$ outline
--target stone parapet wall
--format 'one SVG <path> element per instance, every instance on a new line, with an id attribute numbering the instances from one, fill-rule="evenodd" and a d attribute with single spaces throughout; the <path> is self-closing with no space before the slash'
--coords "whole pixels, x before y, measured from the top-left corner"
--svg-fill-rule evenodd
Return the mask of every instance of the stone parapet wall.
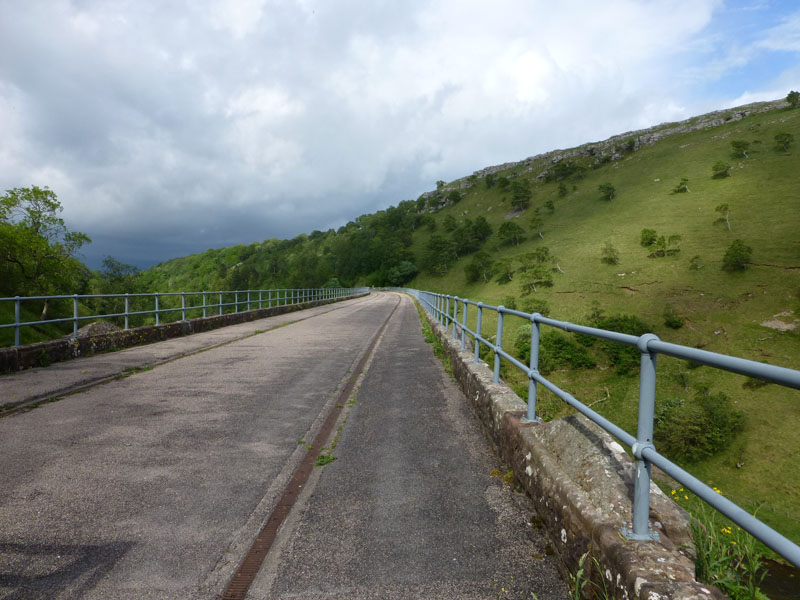
<path id="1" fill-rule="evenodd" d="M 368 295 L 366 293 L 345 298 L 306 302 L 298 304 L 285 305 L 193 319 L 156 325 L 150 325 L 80 338 L 68 337 L 16 347 L 8 347 L 0 348 L 0 373 L 17 371 L 99 353 L 112 351 L 134 346 L 142 345 L 278 315 Z"/>
<path id="2" fill-rule="evenodd" d="M 635 466 L 633 460 L 612 437 L 582 415 L 536 424 L 522 422 L 528 407 L 507 385 L 493 383 L 493 373 L 485 363 L 474 363 L 474 353 L 460 350 L 460 341 L 454 341 L 441 326 L 429 319 L 431 326 L 443 342 L 454 377 L 473 407 L 485 433 L 502 459 L 512 467 L 516 481 L 532 499 L 542 525 L 548 532 L 566 578 L 578 571 L 580 558 L 587 553 L 592 558 L 584 561 L 584 569 L 596 586 L 586 585 L 585 594 L 588 599 L 605 585 L 609 597 L 628 600 L 705 600 L 726 598 L 717 588 L 695 582 L 694 565 L 689 555 L 692 547 L 687 514 L 652 483 L 650 522 L 659 535 L 659 541 L 629 541 L 622 536 L 620 528 L 631 522 Z"/>

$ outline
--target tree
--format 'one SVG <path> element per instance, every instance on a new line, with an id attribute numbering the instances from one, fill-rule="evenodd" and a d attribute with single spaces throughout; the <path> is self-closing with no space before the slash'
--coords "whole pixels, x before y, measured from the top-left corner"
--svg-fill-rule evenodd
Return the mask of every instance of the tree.
<path id="1" fill-rule="evenodd" d="M 564 197 L 567 195 L 568 191 L 566 184 L 563 181 L 559 183 L 558 190 L 558 196 L 560 197 Z"/>
<path id="2" fill-rule="evenodd" d="M 723 203 L 715 207 L 715 211 L 721 215 L 721 217 L 715 220 L 713 224 L 720 224 L 724 223 L 727 227 L 728 231 L 732 230 L 731 229 L 729 219 L 729 206 L 727 203 Z"/>
<path id="3" fill-rule="evenodd" d="M 543 220 L 539 213 L 539 209 L 537 208 L 534 213 L 529 222 L 531 229 L 531 231 L 537 233 L 541 239 L 545 239 L 542 232 Z"/>
<path id="4" fill-rule="evenodd" d="M 729 177 L 730 173 L 731 165 L 719 159 L 712 167 L 712 178 L 719 179 Z"/>
<path id="5" fill-rule="evenodd" d="M 688 178 L 682 177 L 680 181 L 673 190 L 673 193 L 686 193 L 690 191 L 688 184 Z"/>
<path id="6" fill-rule="evenodd" d="M 682 239 L 679 234 L 673 234 L 667 237 L 663 235 L 659 236 L 651 246 L 654 250 L 648 256 L 649 258 L 664 257 L 676 254 L 680 252 L 679 243 Z"/>
<path id="7" fill-rule="evenodd" d="M 792 108 L 797 108 L 800 103 L 800 92 L 796 91 L 790 91 L 787 95 L 786 100 Z"/>
<path id="8" fill-rule="evenodd" d="M 525 239 L 524 234 L 524 230 L 520 225 L 513 221 L 505 221 L 500 227 L 498 231 L 498 236 L 502 243 L 508 245 L 518 245 Z"/>
<path id="9" fill-rule="evenodd" d="M 445 275 L 448 271 L 451 263 L 457 259 L 455 245 L 453 241 L 435 234 L 430 237 L 426 247 L 423 259 L 423 266 L 428 270 L 440 276 Z"/>
<path id="10" fill-rule="evenodd" d="M 478 216 L 472 225 L 471 230 L 472 236 L 481 243 L 485 242 L 493 233 L 492 228 L 484 216 Z"/>
<path id="11" fill-rule="evenodd" d="M 534 251 L 523 255 L 518 258 L 520 266 L 517 272 L 520 276 L 522 295 L 527 295 L 537 291 L 537 286 L 545 286 L 549 287 L 553 285 L 553 270 L 549 265 L 554 259 L 547 247 L 539 247 Z"/>
<path id="12" fill-rule="evenodd" d="M 640 245 L 643 247 L 647 247 L 651 246 L 655 243 L 658 238 L 656 230 L 647 228 L 641 230 L 640 237 Z"/>
<path id="13" fill-rule="evenodd" d="M 606 264 L 615 265 L 620 263 L 620 259 L 619 254 L 617 250 L 611 243 L 607 241 L 601 250 L 601 261 Z"/>
<path id="14" fill-rule="evenodd" d="M 748 158 L 747 152 L 750 146 L 750 142 L 743 140 L 732 140 L 731 145 L 733 150 L 734 156 Z"/>
<path id="15" fill-rule="evenodd" d="M 598 186 L 598 190 L 601 194 L 601 198 L 604 200 L 611 201 L 616 195 L 616 191 L 614 187 L 611 183 L 603 183 Z"/>
<path id="16" fill-rule="evenodd" d="M 0 199 L 0 281 L 5 293 L 16 295 L 45 295 L 74 293 L 79 280 L 85 276 L 85 267 L 75 258 L 79 249 L 92 240 L 83 233 L 70 231 L 58 215 L 63 209 L 55 193 L 46 187 L 33 186 L 29 188 L 17 188 L 9 190 Z M 47 303 L 44 304 L 43 318 L 47 317 Z"/>
<path id="17" fill-rule="evenodd" d="M 496 281 L 501 284 L 508 283 L 513 280 L 513 277 L 516 270 L 514 267 L 513 261 L 509 258 L 501 258 L 495 262 L 494 269 L 497 276 Z"/>
<path id="18" fill-rule="evenodd" d="M 528 208 L 530 204 L 532 193 L 528 181 L 523 179 L 517 179 L 512 182 L 511 188 L 512 197 L 511 202 L 514 209 L 522 211 Z"/>
<path id="19" fill-rule="evenodd" d="M 740 239 L 735 239 L 728 248 L 723 258 L 722 270 L 730 272 L 741 271 L 745 270 L 750 261 L 752 253 L 752 248 L 748 246 Z"/>
<path id="20" fill-rule="evenodd" d="M 447 196 L 447 201 L 452 204 L 456 204 L 462 200 L 462 194 L 457 190 L 452 190 Z"/>
<path id="21" fill-rule="evenodd" d="M 447 232 L 452 232 L 456 230 L 458 226 L 458 224 L 455 218 L 452 214 L 447 214 L 444 218 L 442 223 L 443 229 Z"/>
<path id="22" fill-rule="evenodd" d="M 788 151 L 789 147 L 794 140 L 792 133 L 782 132 L 775 135 L 774 137 L 776 144 L 776 148 L 783 151 Z"/>
<path id="23" fill-rule="evenodd" d="M 550 213 L 553 213 L 555 210 L 555 205 L 553 200 L 551 199 L 547 199 L 544 204 L 545 208 L 547 208 Z"/>
<path id="24" fill-rule="evenodd" d="M 494 261 L 488 253 L 481 251 L 475 254 L 470 262 L 466 265 L 464 270 L 466 276 L 467 282 L 472 283 L 481 280 L 485 283 L 488 283 L 495 272 L 494 265 Z"/>

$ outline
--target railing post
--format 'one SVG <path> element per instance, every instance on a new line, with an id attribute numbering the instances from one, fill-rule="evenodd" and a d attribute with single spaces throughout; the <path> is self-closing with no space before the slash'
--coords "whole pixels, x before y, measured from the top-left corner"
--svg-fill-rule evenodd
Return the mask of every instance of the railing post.
<path id="1" fill-rule="evenodd" d="M 446 294 L 445 299 L 445 311 L 443 317 L 443 324 L 445 331 L 449 328 L 450 306 L 450 296 Z"/>
<path id="2" fill-rule="evenodd" d="M 500 304 L 497 310 L 498 315 L 497 320 L 497 327 L 495 349 L 493 382 L 498 383 L 500 379 L 500 373 L 501 357 L 499 352 L 502 350 L 503 313 L 506 308 Z"/>
<path id="3" fill-rule="evenodd" d="M 74 293 L 73 298 L 73 337 L 77 338 L 78 334 L 78 326 L 79 322 L 78 317 L 78 295 Z"/>
<path id="4" fill-rule="evenodd" d="M 272 289 L 268 290 L 268 308 L 271 308 L 272 306 Z"/>
<path id="5" fill-rule="evenodd" d="M 235 303 L 234 301 L 235 308 L 234 312 L 238 313 L 239 311 L 239 294 L 237 289 L 235 292 Z"/>
<path id="6" fill-rule="evenodd" d="M 458 320 L 457 322 L 458 314 L 458 299 L 457 295 L 453 299 L 453 305 L 452 328 L 452 336 L 454 340 L 457 339 L 457 328 Z"/>
<path id="7" fill-rule="evenodd" d="M 219 315 L 222 315 L 223 313 L 223 293 L 221 292 L 219 292 Z"/>
<path id="8" fill-rule="evenodd" d="M 462 320 L 461 337 L 461 350 L 465 350 L 466 346 L 466 341 L 465 334 L 467 326 L 468 308 L 467 300 L 463 300 Z"/>
<path id="9" fill-rule="evenodd" d="M 155 293 L 155 324 L 157 327 L 160 323 L 159 301 L 159 295 Z"/>
<path id="10" fill-rule="evenodd" d="M 529 369 L 533 372 L 538 372 L 538 363 L 540 332 L 540 323 L 535 319 L 541 314 L 535 313 L 530 317 L 531 323 L 531 337 Z M 537 392 L 537 381 L 531 376 L 529 377 L 528 398 L 528 408 L 526 418 L 523 418 L 523 422 L 539 422 L 542 420 L 536 415 Z"/>
<path id="11" fill-rule="evenodd" d="M 649 531 L 650 485 L 651 464 L 641 455 L 645 448 L 654 448 L 653 441 L 653 430 L 656 381 L 656 370 L 657 354 L 648 350 L 648 342 L 660 339 L 653 334 L 645 334 L 640 337 L 637 345 L 641 353 L 640 385 L 638 413 L 637 440 L 631 448 L 636 459 L 636 469 L 633 508 L 632 531 L 624 533 L 629 539 L 640 540 L 658 539 L 658 533 Z"/>
<path id="12" fill-rule="evenodd" d="M 482 333 L 481 329 L 482 325 L 482 317 L 483 303 L 479 302 L 477 306 L 478 313 L 477 314 L 476 330 L 475 339 L 475 346 L 474 363 L 478 363 L 480 360 L 480 343 L 479 338 L 481 337 Z"/>
<path id="13" fill-rule="evenodd" d="M 129 295 L 127 292 L 125 295 L 125 309 L 124 320 L 125 322 L 124 329 L 127 330 L 129 329 Z"/>
<path id="14" fill-rule="evenodd" d="M 203 318 L 207 318 L 207 303 L 206 292 L 202 292 L 203 306 Z"/>
<path id="15" fill-rule="evenodd" d="M 263 308 L 263 291 L 261 290 L 259 290 L 259 297 L 258 302 L 259 310 Z"/>
<path id="16" fill-rule="evenodd" d="M 14 344 L 16 346 L 20 346 L 20 331 L 21 309 L 21 301 L 19 296 L 15 296 L 15 315 Z"/>
<path id="17" fill-rule="evenodd" d="M 181 303 L 182 321 L 186 321 L 186 309 L 185 292 L 181 292 Z"/>

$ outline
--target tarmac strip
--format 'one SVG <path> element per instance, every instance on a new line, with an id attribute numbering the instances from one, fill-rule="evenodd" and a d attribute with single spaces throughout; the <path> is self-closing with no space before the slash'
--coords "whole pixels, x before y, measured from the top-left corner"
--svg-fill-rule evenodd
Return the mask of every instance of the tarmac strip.
<path id="1" fill-rule="evenodd" d="M 386 330 L 391 319 L 400 304 L 400 296 L 389 315 L 373 337 L 357 365 L 346 380 L 344 385 L 337 393 L 334 405 L 302 461 L 293 474 L 281 497 L 269 517 L 264 527 L 253 543 L 227 587 L 221 600 L 245 600 L 248 590 L 258 574 L 265 559 L 276 539 L 281 526 L 290 513 L 310 475 L 317 459 L 329 442 L 332 433 L 349 397 L 353 394 L 356 384 L 373 356 L 378 342 Z"/>

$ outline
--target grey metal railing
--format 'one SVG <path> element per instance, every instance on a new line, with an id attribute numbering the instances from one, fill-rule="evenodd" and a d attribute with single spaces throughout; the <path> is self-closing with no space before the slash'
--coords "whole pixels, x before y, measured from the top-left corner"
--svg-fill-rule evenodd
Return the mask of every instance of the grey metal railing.
<path id="1" fill-rule="evenodd" d="M 461 350 L 466 349 L 466 336 L 470 335 L 474 344 L 474 362 L 479 362 L 481 343 L 494 352 L 493 380 L 499 382 L 501 361 L 506 360 L 526 374 L 529 380 L 527 422 L 539 422 L 536 412 L 537 385 L 541 385 L 631 448 L 636 461 L 632 527 L 623 527 L 622 532 L 628 539 L 640 540 L 658 539 L 649 524 L 650 465 L 655 465 L 717 510 L 796 566 L 800 567 L 800 547 L 657 452 L 653 442 L 657 356 L 661 354 L 688 360 L 800 390 L 800 371 L 664 342 L 652 333 L 634 336 L 547 318 L 538 313 L 527 313 L 498 306 L 493 306 L 454 296 L 416 290 L 404 290 L 416 296 L 426 311 L 448 330 L 451 326 L 453 338 L 457 340 L 460 332 Z M 590 408 L 544 377 L 538 370 L 539 341 L 541 324 L 638 348 L 641 354 L 637 435 L 632 435 Z M 502 348 L 503 323 L 505 315 L 513 315 L 531 321 L 531 351 L 529 364 L 525 365 Z M 483 313 L 487 310 L 496 312 L 497 320 L 494 343 L 482 335 Z M 469 306 L 477 309 L 474 332 L 468 326 Z"/>
<path id="2" fill-rule="evenodd" d="M 0 302 L 14 302 L 14 322 L 0 324 L 0 329 L 14 328 L 14 346 L 20 346 L 20 328 L 32 326 L 71 322 L 73 326 L 73 335 L 77 337 L 80 321 L 98 319 L 123 318 L 125 329 L 129 329 L 131 317 L 145 315 L 154 315 L 155 324 L 160 325 L 162 315 L 167 313 L 180 314 L 180 318 L 172 321 L 187 320 L 187 312 L 206 318 L 213 313 L 221 315 L 233 306 L 229 312 L 240 312 L 240 307 L 250 311 L 253 306 L 261 308 L 324 300 L 340 299 L 368 291 L 369 288 L 307 288 L 303 289 L 283 289 L 149 293 L 119 294 L 66 295 L 0 298 Z M 21 320 L 21 307 L 24 302 L 47 302 L 53 300 L 72 300 L 72 316 L 28 321 Z M 83 303 L 105 299 L 122 301 L 123 310 L 104 314 L 79 314 Z M 140 299 L 152 299 L 152 309 L 131 310 L 131 301 Z M 162 306 L 161 299 L 180 297 L 180 306 Z"/>

